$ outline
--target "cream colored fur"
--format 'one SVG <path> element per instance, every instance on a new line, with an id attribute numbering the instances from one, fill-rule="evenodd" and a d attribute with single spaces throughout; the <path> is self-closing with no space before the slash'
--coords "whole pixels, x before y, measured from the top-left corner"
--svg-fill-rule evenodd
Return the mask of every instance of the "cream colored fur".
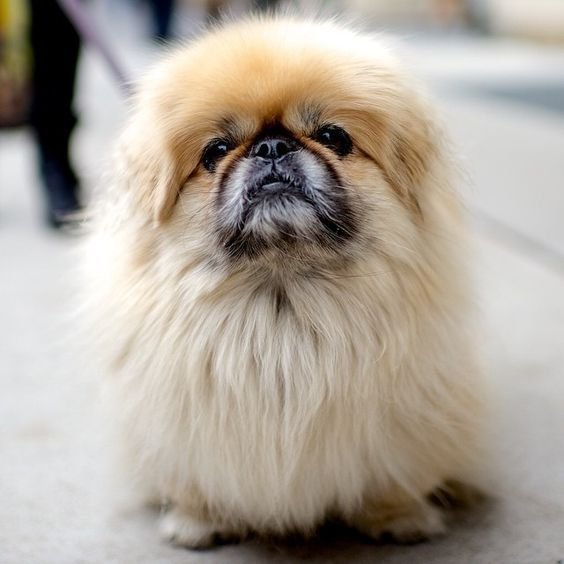
<path id="1" fill-rule="evenodd" d="M 87 301 L 97 330 L 96 343 L 107 369 L 106 396 L 116 417 L 128 470 L 148 498 L 171 504 L 161 528 L 165 537 L 190 546 L 209 545 L 215 537 L 261 533 L 312 532 L 326 517 L 337 516 L 375 537 L 387 532 L 405 541 L 443 532 L 443 516 L 425 497 L 448 480 L 471 480 L 481 453 L 482 386 L 471 337 L 471 308 L 462 220 L 447 161 L 431 112 L 411 88 L 381 40 L 364 37 L 332 23 L 299 22 L 286 19 L 235 23 L 170 56 L 145 79 L 129 125 L 118 147 L 108 190 L 101 202 L 86 254 Z M 223 108 L 232 116 L 242 115 L 250 134 L 273 98 L 281 110 L 271 111 L 292 124 L 292 100 L 318 97 L 328 103 L 361 149 L 340 169 L 363 215 L 360 232 L 350 247 L 348 260 L 312 253 L 287 257 L 274 256 L 230 267 L 214 239 L 214 181 L 197 169 L 201 150 Z M 256 84 L 249 58 L 266 51 L 273 54 Z M 361 102 L 340 106 L 347 89 L 359 93 Z M 329 78 L 316 84 L 311 75 L 325 68 Z"/>

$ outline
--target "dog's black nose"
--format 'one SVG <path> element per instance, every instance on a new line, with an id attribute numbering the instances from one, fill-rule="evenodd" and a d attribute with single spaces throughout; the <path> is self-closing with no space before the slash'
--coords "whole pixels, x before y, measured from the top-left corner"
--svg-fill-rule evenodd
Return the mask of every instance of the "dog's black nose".
<path id="1" fill-rule="evenodd" d="M 297 143 L 288 137 L 270 137 L 261 139 L 255 142 L 250 152 L 250 156 L 254 157 L 258 157 L 275 161 L 280 159 L 289 153 L 296 152 L 299 147 Z"/>

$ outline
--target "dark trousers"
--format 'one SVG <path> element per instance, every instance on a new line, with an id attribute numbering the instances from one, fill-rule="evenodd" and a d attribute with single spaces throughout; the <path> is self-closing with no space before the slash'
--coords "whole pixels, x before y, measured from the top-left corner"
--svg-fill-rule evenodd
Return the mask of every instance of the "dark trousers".
<path id="1" fill-rule="evenodd" d="M 269 11 L 269 10 L 274 11 L 278 5 L 279 4 L 279 0 L 255 0 L 256 7 L 260 10 Z"/>
<path id="2" fill-rule="evenodd" d="M 30 123 L 37 141 L 42 178 L 47 194 L 49 209 L 60 210 L 77 208 L 77 180 L 69 160 L 69 141 L 77 119 L 72 107 L 78 58 L 80 46 L 80 39 L 73 26 L 55 0 L 30 0 L 30 40 L 33 58 L 32 71 L 32 95 L 30 115 Z"/>
<path id="3" fill-rule="evenodd" d="M 170 35 L 170 28 L 171 18 L 174 7 L 174 0 L 149 0 L 149 4 L 152 12 L 154 24 L 154 36 L 158 39 L 168 39 Z"/>

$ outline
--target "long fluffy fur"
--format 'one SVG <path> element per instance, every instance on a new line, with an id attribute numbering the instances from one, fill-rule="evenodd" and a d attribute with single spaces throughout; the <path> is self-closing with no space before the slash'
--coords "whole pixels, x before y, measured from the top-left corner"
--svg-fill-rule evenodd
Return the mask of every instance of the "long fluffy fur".
<path id="1" fill-rule="evenodd" d="M 380 40 L 364 37 L 332 23 L 299 22 L 285 19 L 244 22 L 216 31 L 190 47 L 173 54 L 144 80 L 129 126 L 118 147 L 109 189 L 101 204 L 86 255 L 87 297 L 98 333 L 98 349 L 106 362 L 108 397 L 117 416 L 129 469 L 148 497 L 172 502 L 182 512 L 225 533 L 311 531 L 328 515 L 340 516 L 376 536 L 391 526 L 384 515 L 390 505 L 423 505 L 428 494 L 449 479 L 469 479 L 480 455 L 482 388 L 469 327 L 470 305 L 462 221 L 448 163 L 430 109 L 409 86 L 392 55 Z M 344 169 L 363 215 L 361 232 L 349 250 L 349 260 L 326 261 L 310 271 L 261 261 L 230 268 L 221 258 L 213 240 L 213 189 L 197 170 L 206 130 L 214 127 L 218 107 L 237 107 L 245 119 L 289 106 L 293 97 L 320 98 L 335 106 L 351 91 L 357 93 L 338 114 L 367 156 Z M 263 66 L 264 83 L 252 84 L 249 73 Z M 197 540 L 188 530 L 186 544 L 198 544 Z M 300 265 L 314 258 L 296 257 Z"/>

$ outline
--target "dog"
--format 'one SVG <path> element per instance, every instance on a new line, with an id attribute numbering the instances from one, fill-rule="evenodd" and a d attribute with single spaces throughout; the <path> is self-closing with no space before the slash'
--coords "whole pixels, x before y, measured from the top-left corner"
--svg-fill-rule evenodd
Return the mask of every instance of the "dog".
<path id="1" fill-rule="evenodd" d="M 282 15 L 220 25 L 189 45 L 173 51 L 140 82 L 129 121 L 118 142 L 107 188 L 100 199 L 86 247 L 84 266 L 87 303 L 96 333 L 93 338 L 108 374 L 104 384 L 129 477 L 146 499 L 164 505 L 160 532 L 175 544 L 196 548 L 247 535 L 311 534 L 327 518 L 339 519 L 372 538 L 412 542 L 445 532 L 446 514 L 430 498 L 450 484 L 471 484 L 483 455 L 484 385 L 472 330 L 473 303 L 463 214 L 450 156 L 434 113 L 384 39 L 359 33 L 334 21 L 302 20 Z"/>

